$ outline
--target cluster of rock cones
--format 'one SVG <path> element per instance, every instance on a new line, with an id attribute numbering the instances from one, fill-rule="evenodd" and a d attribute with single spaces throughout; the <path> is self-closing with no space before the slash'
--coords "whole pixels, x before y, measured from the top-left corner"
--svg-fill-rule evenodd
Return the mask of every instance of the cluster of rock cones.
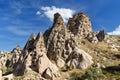
<path id="1" fill-rule="evenodd" d="M 31 34 L 31 35 L 22 51 L 19 46 L 17 47 L 12 51 L 13 55 L 11 60 L 11 64 L 13 67 L 13 75 L 15 76 L 19 76 L 24 75 L 30 72 L 30 71 L 34 71 L 37 73 L 39 73 L 39 77 L 38 80 L 41 79 L 46 79 L 53 80 L 57 79 L 58 80 L 61 78 L 61 73 L 60 75 L 59 69 L 67 65 L 68 66 L 72 67 L 70 68 L 85 69 L 91 66 L 93 63 L 92 57 L 86 52 L 80 48 L 79 47 L 80 43 L 79 45 L 78 40 L 85 38 L 89 41 L 91 42 L 98 43 L 96 42 L 101 41 L 104 39 L 105 35 L 103 30 L 98 33 L 96 33 L 92 32 L 92 30 L 91 23 L 89 18 L 86 14 L 82 13 L 79 13 L 73 16 L 73 18 L 70 18 L 67 25 L 65 25 L 61 15 L 58 13 L 57 12 L 54 16 L 54 20 L 53 25 L 50 29 L 46 30 L 44 34 L 38 33 L 38 35 L 36 37 L 35 34 Z M 28 80 L 30 78 L 29 76 Z M 34 79 L 33 76 L 32 78 Z"/>

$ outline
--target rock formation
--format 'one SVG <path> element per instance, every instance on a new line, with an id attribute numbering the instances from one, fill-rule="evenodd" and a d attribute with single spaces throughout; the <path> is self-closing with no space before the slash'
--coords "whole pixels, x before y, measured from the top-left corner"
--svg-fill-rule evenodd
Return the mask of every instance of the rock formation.
<path id="1" fill-rule="evenodd" d="M 6 54 L 0 54 L 0 68 L 5 67 L 7 67 L 7 64 L 6 66 L 8 59 L 9 61 L 8 56 L 7 54 Z"/>
<path id="2" fill-rule="evenodd" d="M 52 27 L 45 31 L 44 35 L 43 36 L 40 32 L 36 37 L 34 33 L 32 33 L 26 44 L 24 48 L 22 50 L 19 45 L 17 47 L 13 49 L 11 53 L 13 54 L 11 59 L 8 58 L 8 54 L 0 54 L 0 80 L 2 79 L 1 77 L 5 79 L 11 79 L 15 77 L 16 79 L 21 80 L 21 79 L 18 78 L 22 75 L 22 80 L 31 80 L 31 79 L 36 80 L 61 80 L 65 79 L 67 80 L 71 80 L 71 73 L 73 76 L 74 72 L 75 71 L 70 71 L 70 76 L 68 71 L 72 69 L 76 70 L 76 69 L 81 71 L 82 70 L 86 69 L 92 66 L 95 67 L 101 68 L 101 67 L 105 68 L 107 66 L 104 66 L 106 63 L 113 66 L 114 63 L 111 63 L 111 61 L 115 61 L 115 66 L 117 61 L 114 54 L 119 54 L 120 48 L 120 44 L 119 44 L 120 38 L 118 38 L 119 40 L 118 40 L 114 37 L 109 35 L 105 35 L 104 29 L 98 32 L 93 32 L 92 29 L 90 20 L 88 16 L 84 13 L 79 13 L 70 18 L 67 25 L 65 25 L 62 17 L 59 13 L 55 13 L 57 14 L 54 14 L 54 21 Z M 5 66 L 6 68 L 11 74 L 10 74 L 3 76 L 2 75 L 2 71 L 1 71 Z M 8 70 L 12 67 L 13 68 L 13 72 L 12 74 L 12 70 L 10 71 Z M 113 60 L 109 58 L 112 56 L 114 55 Z M 110 53 L 110 56 L 108 56 L 108 53 Z M 117 55 L 117 58 L 119 58 L 119 55 Z M 108 63 L 105 61 L 109 61 Z M 76 71 L 75 74 L 76 76 Z M 65 76 L 67 75 L 68 77 Z"/>
<path id="3" fill-rule="evenodd" d="M 13 54 L 11 61 L 11 62 L 10 66 L 13 66 L 14 67 L 16 63 L 17 63 L 20 56 L 22 50 L 20 46 L 18 45 L 17 47 L 13 49 L 11 53 Z"/>
<path id="4" fill-rule="evenodd" d="M 92 32 L 88 34 L 86 38 L 89 39 L 87 40 L 93 43 L 98 43 L 99 40 L 98 39 L 96 35 L 96 33 Z"/>
<path id="5" fill-rule="evenodd" d="M 46 49 L 44 45 L 44 41 L 43 37 L 41 33 L 38 33 L 37 37 L 34 36 L 34 34 L 31 35 L 24 48 L 18 61 L 16 65 L 16 67 L 14 67 L 14 71 L 13 72 L 15 76 L 22 75 L 25 73 L 26 73 L 33 70 L 34 71 L 35 71 L 41 74 L 42 75 L 46 73 L 45 71 L 49 68 L 51 69 L 52 66 L 52 69 L 57 69 L 53 71 L 55 71 L 55 73 L 53 72 L 51 72 L 52 78 L 55 74 L 56 76 L 54 77 L 57 77 L 58 71 L 57 73 L 58 69 L 54 64 L 52 64 L 46 55 Z"/>
<path id="6" fill-rule="evenodd" d="M 104 30 L 100 30 L 102 31 L 98 31 L 100 32 L 96 35 L 99 41 L 103 41 L 105 37 L 105 35 Z"/>
<path id="7" fill-rule="evenodd" d="M 48 40 L 44 40 L 47 41 L 47 55 L 49 58 L 50 59 L 57 60 L 58 57 L 62 55 L 62 52 L 64 48 L 65 40 L 66 32 L 66 28 L 64 24 L 63 20 L 60 14 L 58 13 L 57 12 L 54 16 L 54 22 L 51 30 L 48 30 L 52 32 L 49 32 L 49 37 L 48 35 Z M 48 34 L 48 33 L 43 34 L 46 35 Z"/>
<path id="8" fill-rule="evenodd" d="M 93 64 L 92 58 L 89 54 L 82 50 L 76 47 L 72 52 L 68 58 L 67 61 L 67 65 L 73 67 L 71 68 L 85 69 L 89 67 Z"/>
<path id="9" fill-rule="evenodd" d="M 80 37 L 85 36 L 87 36 L 88 33 L 92 32 L 92 30 L 91 23 L 89 18 L 86 14 L 82 13 L 79 13 L 75 15 L 74 14 L 73 18 L 70 18 L 67 25 L 70 31 L 75 35 Z"/>
<path id="10" fill-rule="evenodd" d="M 46 42 L 47 51 L 47 55 L 49 59 L 51 59 L 55 61 L 58 67 L 62 67 L 67 63 L 65 63 L 68 58 L 72 53 L 77 45 L 78 45 L 76 40 L 81 37 L 78 36 L 84 36 L 85 39 L 85 36 L 89 34 L 91 31 L 92 33 L 91 23 L 89 19 L 86 14 L 81 13 L 76 15 L 72 18 L 71 17 L 68 23 L 67 27 L 65 26 L 62 18 L 60 14 L 58 13 L 57 12 L 54 16 L 54 22 L 52 28 L 51 28 L 44 33 L 44 38 Z"/>
<path id="11" fill-rule="evenodd" d="M 0 80 L 2 80 L 2 71 L 0 69 Z"/>

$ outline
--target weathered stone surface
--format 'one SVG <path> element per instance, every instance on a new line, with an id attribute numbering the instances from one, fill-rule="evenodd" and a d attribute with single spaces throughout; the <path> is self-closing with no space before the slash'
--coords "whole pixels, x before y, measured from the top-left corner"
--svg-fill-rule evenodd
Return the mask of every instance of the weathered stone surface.
<path id="1" fill-rule="evenodd" d="M 17 62 L 14 67 L 13 74 L 16 76 L 22 75 L 26 72 L 24 71 L 31 70 L 30 66 L 32 62 L 31 60 L 32 58 L 30 55 L 32 52 L 34 48 L 34 44 L 33 46 L 36 36 L 35 38 L 35 35 L 32 33 L 27 42 L 23 50 L 22 49 L 22 53 L 21 53 L 19 58 Z"/>
<path id="2" fill-rule="evenodd" d="M 117 45 L 113 44 L 109 46 L 112 52 L 113 51 L 118 51 L 118 49 Z"/>
<path id="3" fill-rule="evenodd" d="M 13 80 L 14 76 L 13 74 L 10 74 L 3 76 L 3 80 Z"/>
<path id="4" fill-rule="evenodd" d="M 104 30 L 100 30 L 102 31 L 98 31 L 100 32 L 96 35 L 99 41 L 103 41 L 105 37 L 105 35 Z"/>
<path id="5" fill-rule="evenodd" d="M 7 54 L 0 54 L 0 65 L 1 69 L 3 67 L 8 67 L 6 65 L 7 61 L 8 59 L 9 61 L 8 56 Z"/>
<path id="6" fill-rule="evenodd" d="M 48 58 L 54 60 L 56 63 L 58 67 L 62 67 L 67 63 L 64 63 L 63 59 L 61 62 L 60 58 L 61 60 L 61 56 L 65 61 L 69 59 L 68 58 L 73 52 L 75 47 L 80 46 L 78 45 L 76 40 L 81 37 L 81 36 L 85 38 L 91 31 L 92 33 L 91 23 L 88 16 L 85 14 L 84 13 L 80 13 L 76 15 L 72 18 L 69 21 L 67 27 L 65 27 L 63 20 L 60 14 L 56 13 L 54 16 L 54 22 L 52 28 L 51 28 L 45 32 L 44 36 L 45 40 L 46 41 L 47 41 L 46 45 L 47 49 L 47 54 Z M 95 38 L 92 39 L 95 41 Z"/>
<path id="7" fill-rule="evenodd" d="M 61 25 L 64 25 L 64 22 L 62 17 L 59 13 L 55 13 L 54 16 L 54 20 L 53 27 L 57 27 Z"/>
<path id="8" fill-rule="evenodd" d="M 62 52 L 64 48 L 65 40 L 66 32 L 66 28 L 64 24 L 63 20 L 60 14 L 58 13 L 57 12 L 54 16 L 54 22 L 51 30 L 48 30 L 52 32 L 49 32 L 49 36 L 47 37 L 49 37 L 47 41 L 47 55 L 49 58 L 50 59 L 56 60 L 58 57 L 62 55 Z M 47 33 L 44 34 L 47 35 Z"/>
<path id="9" fill-rule="evenodd" d="M 54 65 L 52 65 L 48 67 L 45 71 L 43 75 L 46 79 L 54 80 L 59 77 L 60 77 L 60 74 L 58 72 L 58 68 Z"/>
<path id="10" fill-rule="evenodd" d="M 14 74 L 16 76 L 22 75 L 30 71 L 34 71 L 40 73 L 42 75 L 45 70 L 50 67 L 50 68 L 51 70 L 54 69 L 53 71 L 57 70 L 56 73 L 58 70 L 58 68 L 54 65 L 54 68 L 51 67 L 52 65 L 53 67 L 53 65 L 46 55 L 46 49 L 44 43 L 44 39 L 41 33 L 38 33 L 37 37 L 35 38 L 34 36 L 30 37 L 30 38 L 27 43 L 23 51 L 22 52 L 20 57 L 16 65 L 16 67 L 14 67 L 13 75 Z M 57 76 L 52 75 L 53 78 L 53 76 L 55 77 Z"/>
<path id="11" fill-rule="evenodd" d="M 73 68 L 85 69 L 91 66 L 93 62 L 92 59 L 92 58 L 89 54 L 82 50 L 77 48 L 77 46 L 73 51 L 69 57 L 67 61 L 67 65 L 72 67 Z"/>
<path id="12" fill-rule="evenodd" d="M 77 13 L 79 14 L 74 15 L 73 18 L 70 18 L 67 25 L 68 29 L 75 35 L 81 37 L 83 36 L 87 36 L 88 33 L 92 32 L 92 30 L 91 23 L 89 18 L 86 14 L 82 13 Z"/>
<path id="13" fill-rule="evenodd" d="M 71 53 L 75 47 L 76 46 L 77 46 L 75 38 L 76 37 L 70 36 L 70 38 L 68 38 L 65 42 L 65 48 L 63 50 L 62 57 L 65 58 L 65 61 Z"/>
<path id="14" fill-rule="evenodd" d="M 90 33 L 89 33 L 86 38 L 89 39 L 87 40 L 93 43 L 98 43 L 98 38 L 96 37 L 96 33 L 92 33 L 94 32 Z"/>
<path id="15" fill-rule="evenodd" d="M 60 68 L 64 67 L 65 65 L 65 61 L 63 59 L 59 58 L 58 58 L 56 62 L 57 66 Z"/>
<path id="16" fill-rule="evenodd" d="M 45 47 L 43 48 L 44 43 L 43 38 L 40 33 L 39 33 L 37 37 L 35 39 L 35 35 L 33 34 L 31 35 L 24 48 L 19 59 L 13 72 L 15 76 L 16 75 L 19 75 L 24 74 L 25 71 L 33 70 L 39 72 L 39 68 L 38 65 L 40 61 L 39 62 L 41 55 L 42 57 L 45 49 Z"/>
<path id="17" fill-rule="evenodd" d="M 3 80 L 2 75 L 2 71 L 0 69 L 0 80 Z"/>
<path id="18" fill-rule="evenodd" d="M 28 50 L 30 53 L 32 51 L 34 47 L 33 44 L 36 38 L 35 34 L 33 33 L 32 33 L 27 42 L 23 50 L 24 51 Z"/>
<path id="19" fill-rule="evenodd" d="M 17 47 L 13 49 L 11 53 L 13 54 L 11 61 L 11 64 L 10 65 L 14 67 L 16 63 L 17 63 L 19 58 L 22 51 L 20 46 L 18 45 Z"/>

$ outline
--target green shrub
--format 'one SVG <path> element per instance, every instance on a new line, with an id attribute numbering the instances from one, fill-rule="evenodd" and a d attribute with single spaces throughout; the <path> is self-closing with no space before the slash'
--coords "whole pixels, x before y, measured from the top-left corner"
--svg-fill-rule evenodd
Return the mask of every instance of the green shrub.
<path id="1" fill-rule="evenodd" d="M 70 66 L 66 65 L 65 66 L 61 68 L 61 71 L 65 72 L 68 71 L 72 70 L 72 68 Z"/>
<path id="2" fill-rule="evenodd" d="M 12 73 L 13 69 L 12 67 L 7 67 L 9 68 L 3 68 L 1 69 L 3 73 L 3 75 L 7 75 L 11 73 Z"/>
<path id="3" fill-rule="evenodd" d="M 104 75 L 101 69 L 100 68 L 92 67 L 87 71 L 84 73 L 86 74 L 84 74 L 80 77 L 84 80 L 99 80 L 99 79 L 104 77 Z"/>

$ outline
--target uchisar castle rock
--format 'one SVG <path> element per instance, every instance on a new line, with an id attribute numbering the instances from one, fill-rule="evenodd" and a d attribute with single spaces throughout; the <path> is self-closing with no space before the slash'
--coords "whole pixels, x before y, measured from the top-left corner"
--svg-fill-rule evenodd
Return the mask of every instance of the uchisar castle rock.
<path id="1" fill-rule="evenodd" d="M 43 35 L 39 32 L 37 36 L 33 33 L 32 33 L 27 42 L 24 48 L 22 50 L 19 45 L 11 51 L 11 53 L 0 54 L 0 80 L 86 80 L 115 80 L 120 79 L 119 76 L 113 75 L 116 74 L 120 75 L 120 72 L 116 72 L 119 70 L 120 71 L 119 65 L 120 63 L 120 37 L 118 36 L 109 35 L 105 34 L 104 30 L 100 30 L 99 32 L 94 32 L 92 31 L 92 27 L 90 19 L 85 13 L 79 13 L 75 15 L 71 18 L 70 17 L 66 26 L 65 24 L 62 17 L 59 13 L 55 13 L 57 14 L 54 14 L 54 18 L 52 27 L 45 31 Z M 113 76 L 108 76 L 111 74 Z"/>

